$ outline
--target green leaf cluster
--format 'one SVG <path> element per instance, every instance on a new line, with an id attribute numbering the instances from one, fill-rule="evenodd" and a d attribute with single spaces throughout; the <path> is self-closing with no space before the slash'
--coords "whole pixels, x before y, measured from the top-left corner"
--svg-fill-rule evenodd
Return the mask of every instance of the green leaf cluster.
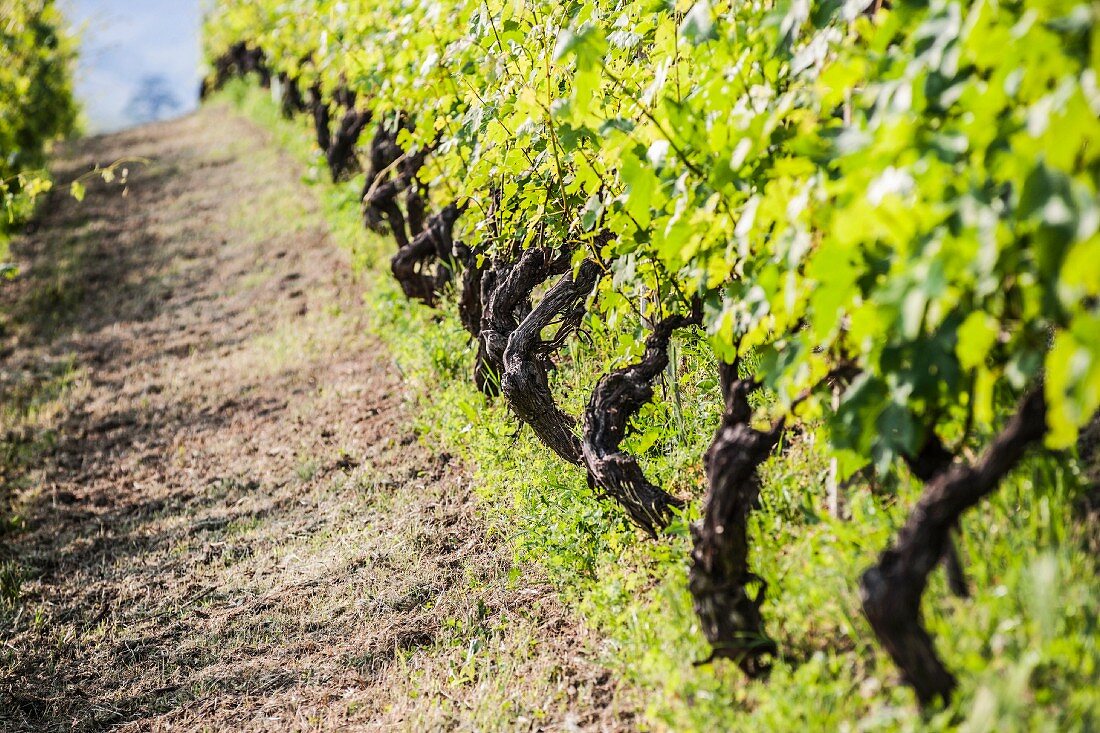
<path id="1" fill-rule="evenodd" d="M 0 218 L 0 244 L 6 243 L 6 232 L 30 212 L 37 197 L 49 189 L 51 184 L 44 170 L 49 144 L 72 132 L 77 123 L 77 110 L 72 91 L 72 67 L 74 52 L 73 40 L 65 33 L 63 18 L 52 0 L 0 0 L 0 200 L 4 209 Z"/>
<path id="2" fill-rule="evenodd" d="M 468 200 L 465 237 L 488 252 L 517 245 L 573 243 L 608 270 L 595 304 L 606 323 L 682 309 L 693 296 L 708 303 L 707 329 L 719 357 L 755 352 L 760 378 L 776 395 L 768 416 L 825 422 L 836 454 L 852 469 L 871 461 L 887 471 L 899 453 L 915 451 L 933 430 L 957 445 L 980 446 L 1023 390 L 1045 373 L 1051 446 L 1065 447 L 1100 405 L 1100 207 L 1097 197 L 1100 104 L 1098 7 L 1087 0 L 897 1 L 888 12 L 865 0 L 731 2 L 428 0 L 221 0 L 206 22 L 210 56 L 243 39 L 264 48 L 276 69 L 330 92 L 346 84 L 377 112 L 408 111 L 417 123 L 405 147 L 441 142 L 421 174 L 440 201 Z M 844 366 L 860 375 L 836 396 L 826 376 Z M 593 234 L 611 230 L 615 240 L 597 250 Z M 624 359 L 639 347 L 628 339 L 620 349 Z"/>

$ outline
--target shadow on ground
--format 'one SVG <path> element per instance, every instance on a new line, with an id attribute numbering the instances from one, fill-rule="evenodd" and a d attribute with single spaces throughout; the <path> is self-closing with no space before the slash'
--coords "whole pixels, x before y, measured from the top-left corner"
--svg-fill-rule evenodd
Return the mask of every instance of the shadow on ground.
<path id="1" fill-rule="evenodd" d="M 0 725 L 5 731 L 199 729 L 610 729 L 630 726 L 631 714 L 606 672 L 591 660 L 596 641 L 569 619 L 537 576 L 514 583 L 508 548 L 481 528 L 471 499 L 467 475 L 447 456 L 433 456 L 416 441 L 394 369 L 365 332 L 358 286 L 291 162 L 273 150 L 262 132 L 220 107 L 178 121 L 76 143 L 57 162 L 59 190 L 97 164 L 138 157 L 125 186 L 94 182 L 82 204 L 55 192 L 37 226 L 12 249 L 25 274 L 3 288 L 2 434 L 3 524 L 0 540 L 0 673 Z M 513 649 L 510 669 L 499 668 L 500 649 Z"/>

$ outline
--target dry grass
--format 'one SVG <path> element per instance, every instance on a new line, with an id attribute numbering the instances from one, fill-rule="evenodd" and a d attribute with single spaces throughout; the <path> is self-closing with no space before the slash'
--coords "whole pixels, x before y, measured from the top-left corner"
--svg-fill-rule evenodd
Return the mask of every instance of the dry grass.
<path id="1" fill-rule="evenodd" d="M 93 163 L 143 155 L 153 162 L 134 172 L 125 196 L 117 186 L 93 185 L 82 205 L 55 194 L 39 230 L 14 244 L 26 276 L 0 293 L 7 317 L 2 375 L 4 503 L 22 519 L 0 538 L 0 569 L 19 580 L 19 598 L 0 602 L 0 729 L 16 731 L 82 730 L 521 729 L 628 729 L 636 701 L 625 700 L 598 662 L 600 641 L 575 623 L 531 569 L 513 567 L 509 547 L 479 522 L 463 466 L 422 446 L 409 427 L 408 402 L 386 354 L 365 335 L 356 283 L 294 167 L 250 124 L 214 107 L 182 121 L 80 142 L 58 164 L 59 179 L 71 179 Z"/>

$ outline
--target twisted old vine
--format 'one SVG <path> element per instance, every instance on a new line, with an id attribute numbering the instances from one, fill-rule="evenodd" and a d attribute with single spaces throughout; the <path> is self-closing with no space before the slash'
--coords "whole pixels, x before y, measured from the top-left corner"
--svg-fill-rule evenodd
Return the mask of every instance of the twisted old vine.
<path id="1" fill-rule="evenodd" d="M 777 449 L 787 428 L 818 432 L 843 478 L 870 462 L 882 474 L 904 465 L 925 489 L 895 541 L 861 579 L 863 607 L 877 637 L 924 705 L 951 695 L 955 685 L 919 618 L 928 575 L 942 560 L 956 595 L 969 592 L 951 537 L 962 515 L 992 493 L 1029 447 L 1069 448 L 1100 405 L 1099 144 L 1100 98 L 1095 94 L 1096 10 L 1085 0 L 984 3 L 860 2 L 827 4 L 698 2 L 687 9 L 593 0 L 567 7 L 549 2 L 410 2 L 387 6 L 329 1 L 222 0 L 208 23 L 213 89 L 235 73 L 280 79 L 286 112 L 309 109 L 334 180 L 355 172 L 359 137 L 371 129 L 363 202 L 368 227 L 388 227 L 398 246 L 391 268 L 407 297 L 437 308 L 454 292 L 463 326 L 478 343 L 474 379 L 484 394 L 500 397 L 555 455 L 585 470 L 598 493 L 614 498 L 637 525 L 656 538 L 686 504 L 649 480 L 623 442 L 667 369 L 674 331 L 702 325 L 721 366 L 722 422 L 704 458 L 708 490 L 692 533 L 690 592 L 713 658 L 732 658 L 748 675 L 763 675 L 780 650 L 764 629 L 765 585 L 749 566 L 750 517 L 760 494 L 760 468 Z M 581 420 L 562 409 L 551 376 L 562 345 L 594 321 L 654 325 L 646 340 L 607 346 L 613 367 L 599 380 Z"/>

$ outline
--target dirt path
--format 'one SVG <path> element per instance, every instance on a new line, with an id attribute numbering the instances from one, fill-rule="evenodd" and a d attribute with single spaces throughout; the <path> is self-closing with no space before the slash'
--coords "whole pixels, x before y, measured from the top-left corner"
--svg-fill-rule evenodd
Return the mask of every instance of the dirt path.
<path id="1" fill-rule="evenodd" d="M 509 552 L 476 521 L 464 471 L 445 456 L 426 456 L 412 432 L 398 378 L 386 355 L 365 334 L 360 291 L 339 248 L 330 238 L 294 164 L 272 148 L 261 130 L 216 108 L 176 122 L 78 143 L 57 164 L 62 183 L 98 163 L 141 155 L 152 162 L 133 168 L 127 190 L 95 182 L 83 204 L 55 194 L 38 231 L 14 245 L 26 277 L 0 288 L 6 313 L 2 369 L 4 514 L 10 501 L 21 519 L 0 533 L 0 565 L 10 589 L 21 579 L 19 600 L 0 600 L 0 731 L 47 730 L 548 729 L 631 727 L 606 673 L 589 659 L 595 641 L 570 621 L 542 583 L 508 587 Z"/>

